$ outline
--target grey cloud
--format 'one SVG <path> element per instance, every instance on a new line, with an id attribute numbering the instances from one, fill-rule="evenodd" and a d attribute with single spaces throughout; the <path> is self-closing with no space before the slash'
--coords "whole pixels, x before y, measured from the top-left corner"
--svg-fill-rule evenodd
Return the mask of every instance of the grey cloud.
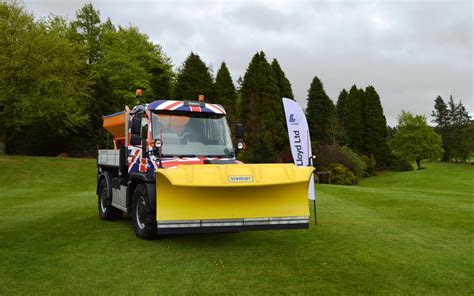
<path id="1" fill-rule="evenodd" d="M 470 111 L 474 112 L 473 84 L 473 3 L 469 1 L 309 1 L 302 0 L 291 1 L 164 1 L 93 1 L 94 6 L 101 11 L 102 20 L 109 16 L 114 23 L 124 25 L 133 24 L 160 45 L 178 67 L 190 52 L 194 51 L 216 70 L 222 61 L 226 61 L 234 80 L 244 74 L 251 57 L 260 49 L 266 52 L 268 59 L 277 58 L 291 82 L 298 101 L 304 106 L 310 82 L 316 74 L 321 79 L 329 96 L 335 101 L 341 89 L 355 84 L 359 87 L 373 85 L 380 94 L 389 124 L 395 125 L 397 116 L 402 109 L 427 115 L 431 113 L 434 99 L 438 94 L 447 99 L 451 93 L 457 99 L 462 99 Z M 44 16 L 51 12 L 72 17 L 85 1 L 26 0 L 26 6 L 37 15 Z"/>

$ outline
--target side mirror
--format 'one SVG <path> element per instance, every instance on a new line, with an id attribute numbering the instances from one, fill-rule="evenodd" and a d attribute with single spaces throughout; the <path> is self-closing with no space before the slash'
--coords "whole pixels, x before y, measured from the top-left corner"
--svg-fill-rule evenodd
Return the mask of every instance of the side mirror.
<path id="1" fill-rule="evenodd" d="M 130 124 L 131 134 L 136 134 L 140 135 L 141 125 L 142 117 L 140 116 L 135 116 L 130 120 Z"/>
<path id="2" fill-rule="evenodd" d="M 142 119 L 141 116 L 135 116 L 130 120 L 130 124 L 129 122 L 131 136 L 130 137 L 130 145 L 137 146 L 141 144 L 141 138 L 140 134 L 141 128 L 141 123 Z"/>
<path id="3" fill-rule="evenodd" d="M 235 124 L 236 138 L 238 139 L 242 139 L 243 137 L 244 129 L 242 124 L 241 123 L 237 123 Z"/>
<path id="4" fill-rule="evenodd" d="M 237 142 L 237 151 L 239 151 L 244 150 L 246 146 L 243 140 L 243 136 L 244 130 L 243 125 L 240 123 L 236 123 L 235 127 Z"/>

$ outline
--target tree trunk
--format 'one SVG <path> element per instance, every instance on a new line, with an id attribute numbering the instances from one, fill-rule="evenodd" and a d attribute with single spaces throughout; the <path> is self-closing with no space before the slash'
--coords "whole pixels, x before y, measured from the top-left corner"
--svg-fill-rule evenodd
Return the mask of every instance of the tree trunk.
<path id="1" fill-rule="evenodd" d="M 7 135 L 6 130 L 4 127 L 5 126 L 0 125 L 0 155 L 1 155 L 5 154 L 6 142 Z"/>
<path id="2" fill-rule="evenodd" d="M 420 159 L 416 159 L 417 169 L 420 170 L 421 168 L 420 164 L 421 160 Z"/>

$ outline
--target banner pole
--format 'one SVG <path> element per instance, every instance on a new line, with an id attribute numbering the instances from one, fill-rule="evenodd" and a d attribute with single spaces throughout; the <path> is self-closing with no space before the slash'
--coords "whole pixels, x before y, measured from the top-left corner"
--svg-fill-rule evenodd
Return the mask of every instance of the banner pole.
<path id="1" fill-rule="evenodd" d="M 316 201 L 316 197 L 314 197 L 313 201 L 314 217 L 314 224 L 317 225 L 317 212 Z M 309 165 L 314 167 L 314 163 L 315 155 L 311 155 L 308 162 Z M 314 177 L 314 172 L 313 174 L 313 179 Z"/>

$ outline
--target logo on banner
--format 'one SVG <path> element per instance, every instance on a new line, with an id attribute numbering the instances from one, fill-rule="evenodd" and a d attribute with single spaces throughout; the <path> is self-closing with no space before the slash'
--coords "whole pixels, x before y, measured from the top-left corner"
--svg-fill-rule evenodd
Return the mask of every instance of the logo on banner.
<path id="1" fill-rule="evenodd" d="M 299 115 L 295 115 L 294 113 L 291 113 L 289 117 L 289 120 L 288 120 L 291 125 L 299 125 L 300 120 Z"/>

